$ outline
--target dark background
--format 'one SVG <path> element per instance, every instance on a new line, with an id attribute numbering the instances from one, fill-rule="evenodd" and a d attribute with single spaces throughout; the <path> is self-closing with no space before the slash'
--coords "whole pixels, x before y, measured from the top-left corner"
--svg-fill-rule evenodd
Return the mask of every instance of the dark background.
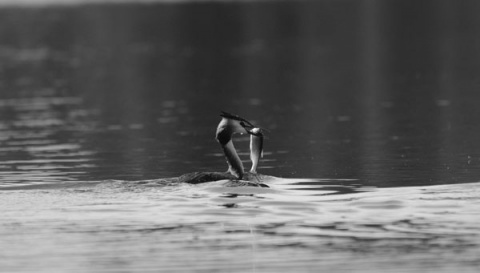
<path id="1" fill-rule="evenodd" d="M 100 4 L 71 7 L 0 8 L 0 177 L 3 184 L 115 179 L 137 180 L 176 176 L 190 171 L 225 170 L 226 165 L 214 135 L 220 110 L 236 113 L 270 130 L 265 145 L 265 157 L 259 172 L 277 176 L 307 178 L 356 178 L 360 184 L 378 186 L 398 186 L 457 183 L 478 181 L 480 174 L 479 118 L 480 80 L 480 2 L 475 0 L 454 1 L 440 0 L 349 0 L 333 1 L 318 1 L 221 2 L 168 4 Z M 248 161 L 248 138 L 240 137 L 235 144 Z"/>

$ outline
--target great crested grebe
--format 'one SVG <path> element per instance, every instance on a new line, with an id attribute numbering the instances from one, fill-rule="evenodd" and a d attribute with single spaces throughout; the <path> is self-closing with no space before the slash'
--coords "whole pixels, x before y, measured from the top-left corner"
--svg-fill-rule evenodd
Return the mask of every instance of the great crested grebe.
<path id="1" fill-rule="evenodd" d="M 239 116 L 224 112 L 221 112 L 221 120 L 217 127 L 216 134 L 216 139 L 220 144 L 224 152 L 228 166 L 227 172 L 197 172 L 184 174 L 178 178 L 180 182 L 195 184 L 223 180 L 235 181 L 239 184 L 268 187 L 260 182 L 270 177 L 255 173 L 259 160 L 263 155 L 263 130 L 254 126 L 251 122 Z M 250 172 L 245 172 L 243 164 L 236 151 L 232 141 L 232 136 L 236 133 L 242 134 L 246 133 L 250 134 L 250 158 L 252 162 L 252 167 Z"/>

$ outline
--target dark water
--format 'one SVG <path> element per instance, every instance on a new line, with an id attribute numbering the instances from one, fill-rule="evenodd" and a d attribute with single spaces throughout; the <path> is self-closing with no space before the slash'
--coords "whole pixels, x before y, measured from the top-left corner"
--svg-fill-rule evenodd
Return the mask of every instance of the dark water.
<path id="1" fill-rule="evenodd" d="M 240 114 L 271 130 L 266 148 L 265 173 L 283 177 L 353 178 L 373 186 L 397 186 L 456 183 L 477 181 L 480 176 L 480 130 L 477 126 L 480 114 L 477 103 L 480 98 L 478 73 L 480 69 L 478 3 L 473 1 L 320 1 L 316 2 L 245 3 L 215 3 L 164 5 L 116 5 L 31 9 L 1 9 L 0 14 L 0 67 L 2 184 L 47 181 L 115 179 L 146 179 L 178 175 L 193 170 L 214 170 L 224 168 L 219 148 L 213 137 L 219 111 L 224 110 Z"/>
<path id="2" fill-rule="evenodd" d="M 432 271 L 460 269 L 473 273 L 479 268 L 480 232 L 476 215 L 480 203 L 478 182 L 480 175 L 480 91 L 480 1 L 343 0 L 322 1 L 215 2 L 171 4 L 108 4 L 25 8 L 5 7 L 0 9 L 0 188 L 0 207 L 4 214 L 0 222 L 0 243 L 16 246 L 0 252 L 1 266 L 11 271 L 49 271 L 55 264 L 61 271 L 193 271 L 316 271 L 321 267 L 330 271 Z M 268 189 L 230 189 L 217 185 L 162 187 L 143 180 L 177 176 L 190 171 L 222 171 L 227 168 L 214 134 L 221 110 L 237 113 L 269 130 L 259 172 L 292 180 L 279 179 Z M 234 139 L 248 167 L 248 137 Z"/>

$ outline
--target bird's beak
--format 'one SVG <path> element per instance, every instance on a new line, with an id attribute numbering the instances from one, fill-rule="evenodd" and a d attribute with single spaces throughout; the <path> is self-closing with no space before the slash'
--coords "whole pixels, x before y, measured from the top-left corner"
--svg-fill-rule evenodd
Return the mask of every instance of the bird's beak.
<path id="1" fill-rule="evenodd" d="M 255 128 L 252 124 L 248 122 L 249 123 L 242 121 L 241 120 L 240 124 L 247 133 L 251 134 L 251 131 Z"/>

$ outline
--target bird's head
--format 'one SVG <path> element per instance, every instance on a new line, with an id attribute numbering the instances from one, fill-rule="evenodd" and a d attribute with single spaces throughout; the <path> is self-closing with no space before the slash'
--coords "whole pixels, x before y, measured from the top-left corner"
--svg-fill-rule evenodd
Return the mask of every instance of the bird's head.
<path id="1" fill-rule="evenodd" d="M 243 134 L 246 133 L 254 135 L 258 135 L 258 133 L 261 133 L 252 123 L 245 119 L 237 115 L 236 115 L 221 111 L 221 115 L 222 119 L 217 128 L 216 135 L 217 140 L 223 145 L 230 141 L 232 134 L 237 133 Z"/>

